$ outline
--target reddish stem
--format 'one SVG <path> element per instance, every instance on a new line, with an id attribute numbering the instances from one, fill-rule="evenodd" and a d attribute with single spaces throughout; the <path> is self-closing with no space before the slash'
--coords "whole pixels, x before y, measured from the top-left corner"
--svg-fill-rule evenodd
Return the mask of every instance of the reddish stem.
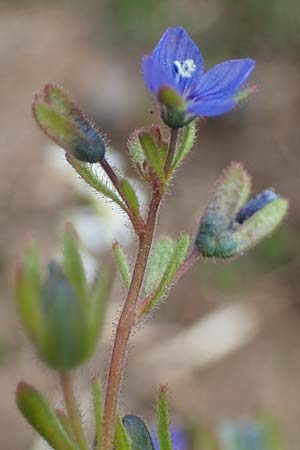
<path id="1" fill-rule="evenodd" d="M 144 235 L 140 237 L 139 247 L 131 284 L 128 293 L 119 321 L 115 338 L 108 380 L 104 413 L 103 426 L 103 450 L 111 450 L 112 446 L 118 397 L 125 359 L 127 345 L 134 322 L 136 304 L 141 288 L 148 259 L 152 243 L 156 220 L 157 215 L 161 199 L 160 193 L 156 192 L 153 196 L 149 209 L 148 217 L 146 225 L 146 231 Z"/>
<path id="2" fill-rule="evenodd" d="M 145 224 L 141 216 L 135 214 L 132 210 L 131 205 L 127 201 L 123 194 L 119 178 L 111 166 L 104 157 L 100 162 L 103 169 L 106 173 L 109 178 L 127 207 L 127 211 L 128 215 L 137 234 L 139 237 L 143 233 L 145 228 Z"/>

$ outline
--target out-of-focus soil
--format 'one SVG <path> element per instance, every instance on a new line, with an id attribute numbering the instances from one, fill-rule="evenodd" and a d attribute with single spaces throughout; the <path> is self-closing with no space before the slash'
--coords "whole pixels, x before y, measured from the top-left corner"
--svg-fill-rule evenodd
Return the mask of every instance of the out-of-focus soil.
<path id="1" fill-rule="evenodd" d="M 31 233 L 36 237 L 45 261 L 57 248 L 57 230 L 61 215 L 78 201 L 70 183 L 58 172 L 48 165 L 43 152 L 47 141 L 34 124 L 30 110 L 33 93 L 47 81 L 61 82 L 91 112 L 104 129 L 109 131 L 114 144 L 125 146 L 127 135 L 134 126 L 152 121 L 149 98 L 142 89 L 138 58 L 135 54 L 131 62 L 121 56 L 117 59 L 101 46 L 93 44 L 87 20 L 63 8 L 16 8 L 2 6 L 0 12 L 0 46 L 1 68 L 0 107 L 0 148 L 1 154 L 0 179 L 0 339 L 7 351 L 0 361 L 0 447 L 4 449 L 25 450 L 30 448 L 33 434 L 15 407 L 14 394 L 17 382 L 24 379 L 44 390 L 48 395 L 57 395 L 57 383 L 54 375 L 37 362 L 17 319 L 12 284 L 14 267 L 24 248 L 27 234 Z M 275 57 L 263 63 L 259 57 L 255 77 L 259 86 L 258 93 L 238 110 L 223 119 L 200 123 L 198 144 L 173 186 L 159 223 L 161 231 L 175 236 L 181 231 L 194 232 L 206 198 L 217 175 L 230 160 L 242 160 L 253 175 L 256 190 L 273 185 L 292 202 L 290 222 L 298 224 L 300 212 L 298 196 L 299 184 L 299 156 L 300 70 L 293 62 Z M 173 385 L 172 404 L 179 417 L 188 418 L 194 413 L 202 419 L 219 420 L 227 416 L 248 415 L 262 408 L 269 410 L 281 421 L 291 449 L 298 450 L 300 405 L 300 318 L 297 302 L 299 290 L 297 285 L 299 266 L 295 260 L 291 266 L 268 275 L 267 281 L 263 276 L 235 296 L 246 302 L 259 298 L 258 289 L 265 290 L 270 316 L 264 307 L 265 324 L 252 342 L 237 352 L 211 366 L 188 375 L 179 387 Z M 172 295 L 173 307 L 169 314 L 165 305 L 155 319 L 161 325 L 152 336 L 150 324 L 138 334 L 142 337 L 149 325 L 149 340 L 143 344 L 148 347 L 166 338 L 166 330 L 173 322 L 180 330 L 222 304 L 220 292 L 202 284 L 201 267 L 195 267 Z M 134 375 L 140 352 L 137 341 L 129 355 L 128 373 L 133 376 L 125 378 L 124 386 L 127 390 L 123 405 L 152 417 L 155 387 L 149 383 L 149 392 L 142 392 L 135 383 Z M 100 360 L 107 368 L 108 354 L 106 349 Z M 86 387 L 87 374 L 81 373 L 82 385 Z M 147 377 L 150 373 L 139 368 L 140 377 Z M 231 294 L 224 294 L 224 301 L 231 302 Z M 281 306 L 273 311 L 272 304 Z"/>

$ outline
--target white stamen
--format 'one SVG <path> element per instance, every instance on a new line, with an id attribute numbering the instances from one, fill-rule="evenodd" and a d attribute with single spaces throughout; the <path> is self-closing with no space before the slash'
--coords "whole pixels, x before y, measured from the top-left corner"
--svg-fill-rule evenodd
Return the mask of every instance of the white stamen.
<path id="1" fill-rule="evenodd" d="M 190 78 L 195 70 L 196 69 L 196 65 L 192 59 L 187 59 L 181 63 L 179 60 L 174 61 L 174 65 L 179 76 L 183 77 L 184 78 Z"/>

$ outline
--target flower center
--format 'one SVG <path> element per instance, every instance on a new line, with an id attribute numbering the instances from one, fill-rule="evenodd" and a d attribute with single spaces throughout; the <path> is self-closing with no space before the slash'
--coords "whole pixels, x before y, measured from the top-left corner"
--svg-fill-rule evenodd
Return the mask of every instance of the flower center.
<path id="1" fill-rule="evenodd" d="M 186 59 L 185 61 L 181 62 L 177 60 L 175 61 L 174 62 L 175 69 L 178 75 L 184 78 L 190 78 L 195 70 L 196 69 L 196 65 L 193 60 L 194 59 Z"/>

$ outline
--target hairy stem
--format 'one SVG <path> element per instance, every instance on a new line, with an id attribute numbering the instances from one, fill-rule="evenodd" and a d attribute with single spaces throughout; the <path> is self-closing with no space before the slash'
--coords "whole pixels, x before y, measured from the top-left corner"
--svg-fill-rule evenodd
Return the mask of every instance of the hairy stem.
<path id="1" fill-rule="evenodd" d="M 144 231 L 145 225 L 145 224 L 141 216 L 136 216 L 133 212 L 131 208 L 123 194 L 119 178 L 118 177 L 111 166 L 105 158 L 103 158 L 100 163 L 103 169 L 109 178 L 119 194 L 122 199 L 126 205 L 127 209 L 127 213 L 138 236 Z"/>
<path id="2" fill-rule="evenodd" d="M 178 134 L 178 129 L 174 128 L 171 128 L 171 133 L 170 140 L 169 149 L 166 160 L 164 168 L 164 171 L 166 178 L 168 177 L 171 167 L 174 157 L 176 149 L 176 146 Z"/>
<path id="3" fill-rule="evenodd" d="M 144 233 L 139 235 L 139 246 L 134 269 L 131 282 L 125 303 L 118 324 L 113 348 L 110 368 L 108 378 L 104 411 L 103 426 L 103 435 L 102 450 L 111 450 L 113 441 L 119 392 L 124 368 L 127 346 L 131 331 L 135 323 L 135 319 L 136 305 L 139 297 L 152 244 L 158 212 L 163 195 L 158 187 L 153 187 L 153 194 L 149 209 Z M 169 160 L 169 167 L 172 162 L 176 147 L 177 135 L 171 129 L 171 136 L 167 160 Z"/>
<path id="4" fill-rule="evenodd" d="M 69 372 L 60 372 L 60 382 L 64 397 L 65 404 L 74 437 L 78 445 L 81 450 L 89 450 L 89 448 L 83 431 L 78 407 L 73 389 L 72 381 L 71 376 Z"/>
<path id="5" fill-rule="evenodd" d="M 134 323 L 135 309 L 141 288 L 148 259 L 151 247 L 153 237 L 157 214 L 161 198 L 160 194 L 154 194 L 149 211 L 145 234 L 140 238 L 139 247 L 134 270 L 132 280 L 118 325 L 113 348 L 112 357 L 108 380 L 104 413 L 103 428 L 104 432 L 103 437 L 103 450 L 111 450 L 113 438 L 118 397 L 125 359 L 127 345 L 131 330 Z"/>

